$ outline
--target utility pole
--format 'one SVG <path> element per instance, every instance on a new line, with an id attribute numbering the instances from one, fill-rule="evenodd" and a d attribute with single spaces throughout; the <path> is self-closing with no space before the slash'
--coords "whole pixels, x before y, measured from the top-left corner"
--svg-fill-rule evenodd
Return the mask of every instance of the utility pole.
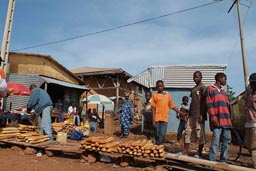
<path id="1" fill-rule="evenodd" d="M 8 9 L 7 13 L 5 26 L 4 31 L 2 43 L 1 53 L 1 57 L 5 62 L 6 63 L 2 63 L 1 68 L 2 69 L 7 73 L 9 72 L 9 53 L 10 43 L 12 27 L 14 13 L 15 1 L 17 0 L 9 0 Z M 0 101 L 0 108 L 4 107 L 3 106 L 3 97 Z"/>
<path id="2" fill-rule="evenodd" d="M 9 0 L 8 10 L 7 13 L 5 27 L 3 36 L 1 52 L 1 57 L 5 62 L 5 64 L 1 65 L 1 67 L 7 74 L 9 71 L 9 64 L 8 60 L 9 56 L 9 51 L 11 35 L 12 27 L 14 13 L 15 1 L 17 0 Z"/>
<path id="3" fill-rule="evenodd" d="M 240 37 L 241 47 L 242 57 L 243 67 L 244 75 L 245 91 L 249 83 L 248 78 L 249 78 L 248 71 L 247 61 L 244 47 L 244 39 L 242 25 L 242 20 L 240 14 L 240 0 L 234 0 L 233 4 L 232 5 L 228 11 L 228 14 L 236 3 L 237 9 L 238 19 L 239 23 Z"/>

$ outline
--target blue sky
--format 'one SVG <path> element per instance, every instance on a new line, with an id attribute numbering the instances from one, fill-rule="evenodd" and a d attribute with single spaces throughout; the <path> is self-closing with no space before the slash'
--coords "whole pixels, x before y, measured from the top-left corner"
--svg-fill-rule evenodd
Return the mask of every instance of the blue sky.
<path id="1" fill-rule="evenodd" d="M 200 8 L 176 14 L 123 28 L 59 43 L 35 48 L 21 50 L 20 52 L 35 53 L 50 55 L 65 67 L 71 69 L 86 66 L 94 67 L 121 68 L 133 75 L 137 74 L 152 65 L 209 64 L 228 64 L 226 72 L 228 76 L 228 83 L 233 89 L 238 94 L 244 90 L 243 67 L 240 46 L 238 21 L 236 7 L 229 14 L 227 12 L 233 1 L 231 0 L 225 0 L 214 4 Z M 128 24 L 198 6 L 215 1 L 211 0 L 113 0 L 77 0 L 73 1 L 67 0 L 58 1 L 50 0 L 17 0 L 15 8 L 14 19 L 10 48 L 11 51 L 36 45 L 88 34 L 119 26 Z M 241 0 L 241 14 L 244 21 L 243 30 L 244 32 L 246 52 L 249 73 L 256 72 L 255 67 L 256 39 L 256 0 Z M 0 41 L 2 39 L 8 4 L 8 0 L 0 0 Z"/>

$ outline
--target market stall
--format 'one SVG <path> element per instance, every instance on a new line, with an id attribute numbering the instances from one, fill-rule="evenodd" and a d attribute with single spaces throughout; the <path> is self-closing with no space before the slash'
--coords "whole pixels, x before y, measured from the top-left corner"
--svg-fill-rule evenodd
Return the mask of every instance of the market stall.
<path id="1" fill-rule="evenodd" d="M 0 113 L 0 118 L 1 122 L 0 127 L 2 127 L 6 126 L 6 125 L 11 123 L 16 124 L 32 124 L 31 116 L 32 116 L 31 114 L 20 112 L 22 111 L 7 111 L 9 112 Z"/>

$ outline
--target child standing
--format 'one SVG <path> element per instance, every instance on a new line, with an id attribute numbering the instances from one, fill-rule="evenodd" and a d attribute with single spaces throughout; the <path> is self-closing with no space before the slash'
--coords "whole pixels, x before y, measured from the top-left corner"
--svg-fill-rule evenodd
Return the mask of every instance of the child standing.
<path id="1" fill-rule="evenodd" d="M 152 126 L 152 114 L 153 116 L 151 105 L 151 101 L 152 93 L 149 91 L 145 93 L 145 97 L 146 101 L 143 104 L 143 110 L 141 111 L 142 115 L 142 123 L 141 132 L 145 134 L 146 134 L 147 137 L 150 138 L 150 136 L 154 130 Z"/>
<path id="2" fill-rule="evenodd" d="M 215 76 L 215 84 L 208 86 L 207 91 L 206 97 L 207 109 L 208 115 L 209 113 L 210 128 L 213 133 L 212 136 L 211 144 L 209 150 L 209 160 L 212 161 L 216 161 L 218 150 L 220 144 L 220 140 L 222 140 L 221 146 L 220 159 L 221 162 L 227 162 L 228 156 L 228 144 L 230 143 L 231 139 L 231 130 L 232 126 L 231 119 L 231 114 L 229 101 L 226 92 L 221 87 L 226 85 L 227 76 L 223 73 L 217 73 Z"/>
<path id="3" fill-rule="evenodd" d="M 97 124 L 98 119 L 100 121 L 102 120 L 100 119 L 98 114 L 95 107 L 94 109 L 93 107 L 93 112 L 88 116 L 90 121 L 90 129 L 92 132 L 96 132 Z"/>
<path id="4" fill-rule="evenodd" d="M 154 142 L 158 145 L 161 145 L 164 141 L 167 129 L 168 121 L 168 113 L 170 109 L 171 109 L 179 113 L 181 114 L 179 115 L 185 115 L 187 114 L 183 112 L 176 108 L 171 96 L 169 93 L 164 91 L 164 83 L 162 80 L 158 80 L 156 83 L 156 87 L 158 92 L 153 95 L 152 98 L 151 104 L 153 113 L 153 126 L 154 126 L 156 131 L 155 136 L 156 142 Z"/>
<path id="5" fill-rule="evenodd" d="M 178 120 L 179 119 L 180 119 L 177 135 L 177 141 L 176 145 L 180 144 L 180 142 L 179 142 L 182 137 L 182 134 L 186 127 L 187 122 L 188 118 L 188 116 L 181 115 L 180 116 L 178 112 L 176 116 Z M 183 112 L 188 114 L 189 112 L 189 104 L 188 106 L 189 98 L 187 96 L 183 96 L 181 105 L 179 109 L 179 110 L 183 111 Z"/>
<path id="6" fill-rule="evenodd" d="M 185 135 L 184 148 L 182 152 L 183 155 L 188 155 L 190 143 L 193 141 L 197 143 L 198 143 L 198 147 L 197 154 L 193 157 L 200 158 L 202 157 L 202 152 L 205 142 L 206 144 L 205 135 L 205 120 L 207 120 L 206 103 L 206 87 L 202 82 L 202 73 L 199 71 L 195 71 L 193 74 L 193 81 L 194 81 L 196 85 L 191 89 L 190 98 L 191 96 L 191 101 L 189 109 L 189 116 L 187 122 L 187 126 L 185 130 Z"/>

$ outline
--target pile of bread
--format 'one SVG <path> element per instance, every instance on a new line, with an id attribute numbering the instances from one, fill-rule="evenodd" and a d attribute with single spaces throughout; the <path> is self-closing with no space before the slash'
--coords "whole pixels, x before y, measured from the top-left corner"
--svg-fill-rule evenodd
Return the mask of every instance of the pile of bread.
<path id="1" fill-rule="evenodd" d="M 81 142 L 81 149 L 83 149 L 93 151 L 111 152 L 115 152 L 119 153 L 126 154 L 143 157 L 156 157 L 160 158 L 164 157 L 164 146 L 162 145 L 155 145 L 150 141 L 144 140 L 140 140 L 134 141 L 136 140 L 132 140 L 125 142 L 119 142 L 115 141 L 114 137 L 89 137 Z"/>
<path id="2" fill-rule="evenodd" d="M 17 126 L 19 127 L 10 127 L 0 128 L 0 140 L 9 139 L 14 139 L 18 142 L 26 142 L 32 144 L 33 144 L 39 143 L 50 140 L 48 139 L 50 138 L 46 135 L 41 135 L 37 132 L 36 131 L 36 126 L 22 125 L 21 124 Z"/>

